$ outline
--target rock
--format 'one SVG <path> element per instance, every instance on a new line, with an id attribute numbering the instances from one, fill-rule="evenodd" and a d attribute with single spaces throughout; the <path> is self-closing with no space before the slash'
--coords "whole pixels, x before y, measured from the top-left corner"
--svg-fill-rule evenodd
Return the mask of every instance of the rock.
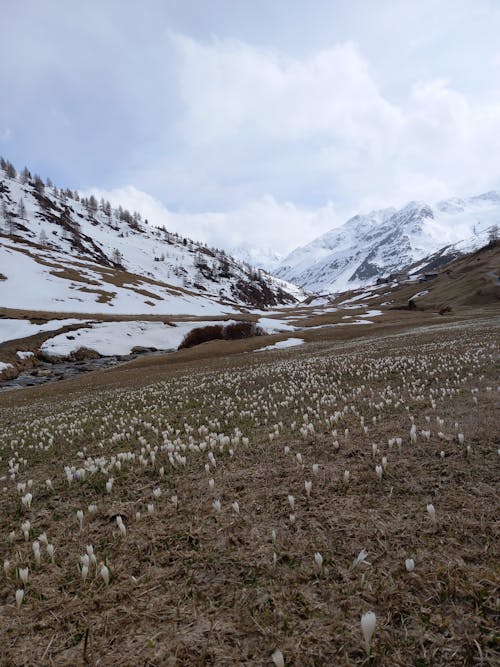
<path id="1" fill-rule="evenodd" d="M 37 353 L 37 357 L 39 360 L 47 362 L 52 364 L 57 363 L 61 363 L 67 361 L 68 359 L 66 356 L 53 354 L 45 350 L 39 350 Z"/>
<path id="2" fill-rule="evenodd" d="M 3 370 L 0 370 L 0 382 L 2 381 L 11 380 L 17 378 L 19 374 L 19 371 L 13 366 L 9 364 L 6 368 L 3 368 Z"/>
<path id="3" fill-rule="evenodd" d="M 80 361 L 84 361 L 90 359 L 97 359 L 102 356 L 96 351 L 89 348 L 81 347 L 73 352 L 71 356 L 73 360 Z"/>

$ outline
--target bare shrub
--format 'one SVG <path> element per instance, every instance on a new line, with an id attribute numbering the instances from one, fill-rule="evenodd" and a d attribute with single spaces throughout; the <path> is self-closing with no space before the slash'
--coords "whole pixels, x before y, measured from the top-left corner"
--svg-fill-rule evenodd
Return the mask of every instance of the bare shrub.
<path id="1" fill-rule="evenodd" d="M 232 340 L 243 339 L 264 334 L 263 330 L 253 322 L 244 321 L 225 325 L 210 325 L 194 329 L 187 334 L 178 349 L 186 349 L 213 340 Z"/>

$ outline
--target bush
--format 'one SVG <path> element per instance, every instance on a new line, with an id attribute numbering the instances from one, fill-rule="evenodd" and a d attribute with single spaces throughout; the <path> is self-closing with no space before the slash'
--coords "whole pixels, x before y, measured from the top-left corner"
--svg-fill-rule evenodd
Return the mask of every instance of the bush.
<path id="1" fill-rule="evenodd" d="M 194 329 L 187 334 L 178 348 L 179 350 L 190 348 L 203 343 L 213 340 L 234 340 L 248 338 L 255 336 L 263 335 L 265 333 L 253 322 L 248 322 L 238 322 L 226 325 L 210 325 Z"/>

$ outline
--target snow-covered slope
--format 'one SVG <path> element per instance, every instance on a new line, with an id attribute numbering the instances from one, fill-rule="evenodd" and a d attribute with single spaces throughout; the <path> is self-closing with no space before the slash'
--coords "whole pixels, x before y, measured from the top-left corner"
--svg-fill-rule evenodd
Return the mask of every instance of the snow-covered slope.
<path id="1" fill-rule="evenodd" d="M 239 306 L 263 307 L 291 303 L 303 295 L 299 289 L 226 254 L 159 228 L 153 228 L 137 214 L 111 207 L 107 202 L 80 198 L 77 193 L 46 185 L 26 172 L 21 175 L 13 174 L 9 164 L 9 170 L 0 168 L 0 307 L 69 312 L 96 313 L 109 312 L 135 314 L 143 313 L 212 315 L 230 311 Z"/>
<path id="2" fill-rule="evenodd" d="M 421 202 L 411 202 L 401 209 L 389 208 L 353 217 L 342 226 L 332 230 L 305 246 L 298 248 L 285 258 L 275 271 L 276 275 L 293 282 L 308 290 L 319 292 L 338 292 L 370 284 L 378 278 L 401 270 L 422 260 L 438 253 L 442 261 L 448 252 L 450 259 L 464 253 L 473 251 L 487 242 L 489 232 L 493 226 L 500 223 L 500 192 L 489 192 L 481 195 L 463 199 L 454 198 L 431 205 Z"/>

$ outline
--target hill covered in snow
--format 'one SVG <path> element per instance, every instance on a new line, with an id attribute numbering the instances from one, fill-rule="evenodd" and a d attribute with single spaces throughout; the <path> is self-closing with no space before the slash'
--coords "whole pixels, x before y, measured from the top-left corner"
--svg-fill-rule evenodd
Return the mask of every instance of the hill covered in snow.
<path id="1" fill-rule="evenodd" d="M 487 242 L 494 226 L 500 224 L 500 192 L 495 191 L 464 199 L 452 198 L 433 205 L 414 201 L 400 209 L 388 208 L 353 217 L 340 227 L 333 229 L 310 243 L 295 250 L 283 260 L 274 272 L 279 277 L 291 281 L 305 289 L 317 292 L 339 292 L 370 284 L 380 277 L 399 272 L 410 266 L 424 270 L 427 264 L 442 263 L 479 248 Z"/>
<path id="2" fill-rule="evenodd" d="M 0 163 L 0 306 L 5 308 L 90 313 L 145 313 L 210 315 L 240 307 L 264 307 L 292 303 L 302 296 L 301 291 L 286 282 L 231 256 L 222 250 L 212 248 L 162 228 L 154 228 L 136 212 L 132 213 L 120 207 L 114 208 L 106 201 L 80 197 L 78 192 L 59 188 L 24 169 L 19 175 L 11 163 L 3 159 Z"/>

